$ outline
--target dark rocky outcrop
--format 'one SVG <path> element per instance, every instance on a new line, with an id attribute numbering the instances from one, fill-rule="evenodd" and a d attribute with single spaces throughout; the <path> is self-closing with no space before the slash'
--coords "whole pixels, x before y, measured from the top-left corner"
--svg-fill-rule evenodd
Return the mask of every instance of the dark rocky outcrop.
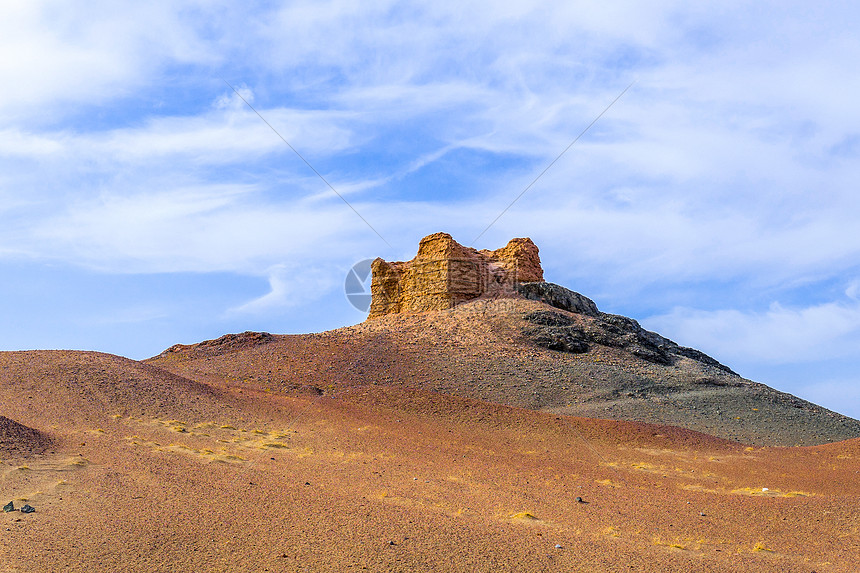
<path id="1" fill-rule="evenodd" d="M 516 285 L 516 291 L 527 299 L 544 302 L 552 306 L 566 311 L 595 317 L 600 315 L 596 304 L 590 299 L 580 294 L 553 283 L 542 282 L 521 282 Z"/>
<path id="2" fill-rule="evenodd" d="M 636 320 L 623 316 L 600 312 L 592 300 L 580 294 L 555 284 L 544 282 L 517 284 L 516 290 L 526 298 L 546 303 L 553 307 L 579 316 L 578 320 L 558 312 L 548 311 L 533 312 L 524 317 L 530 325 L 523 329 L 523 334 L 539 346 L 555 350 L 577 353 L 587 352 L 591 344 L 620 348 L 646 361 L 662 365 L 672 365 L 682 356 L 716 368 L 730 374 L 735 374 L 732 370 L 698 350 L 683 347 L 660 335 L 642 328 Z"/>
<path id="3" fill-rule="evenodd" d="M 550 311 L 536 311 L 525 316 L 526 320 L 533 325 L 524 329 L 524 335 L 540 346 L 553 350 L 575 353 L 584 353 L 590 349 L 586 336 L 582 329 L 569 317 L 559 313 Z"/>

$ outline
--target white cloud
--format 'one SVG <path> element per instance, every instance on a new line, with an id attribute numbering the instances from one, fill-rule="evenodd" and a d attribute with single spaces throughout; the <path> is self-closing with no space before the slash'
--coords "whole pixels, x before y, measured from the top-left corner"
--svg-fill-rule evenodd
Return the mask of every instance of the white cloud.
<path id="1" fill-rule="evenodd" d="M 43 258 L 64 260 L 75 264 L 112 272 L 200 272 L 231 271 L 257 273 L 278 261 L 308 259 L 322 243 L 327 245 L 326 252 L 332 252 L 338 242 L 345 241 L 362 223 L 339 206 L 329 205 L 306 207 L 299 202 L 269 205 L 255 201 L 253 188 L 233 185 L 212 185 L 204 187 L 178 188 L 154 192 L 142 192 L 129 196 L 110 195 L 94 201 L 82 202 L 30 229 L 20 240 L 36 246 Z"/>
<path id="2" fill-rule="evenodd" d="M 336 273 L 333 269 L 323 269 L 318 266 L 298 267 L 294 265 L 278 264 L 267 270 L 270 292 L 227 311 L 228 315 L 232 316 L 269 314 L 282 311 L 289 308 L 317 301 L 322 298 L 337 286 Z"/>
<path id="3" fill-rule="evenodd" d="M 61 153 L 66 149 L 65 136 L 61 134 L 54 134 L 48 136 L 29 133 L 16 128 L 0 130 L 0 156 L 13 157 L 19 156 L 24 157 L 39 157 Z"/>
<path id="4" fill-rule="evenodd" d="M 214 108 L 200 115 L 157 117 L 150 119 L 141 127 L 126 127 L 90 133 L 74 133 L 70 131 L 40 133 L 29 133 L 13 127 L 0 132 L 0 156 L 38 159 L 47 156 L 57 156 L 71 163 L 97 163 L 108 169 L 115 169 L 125 162 L 170 161 L 175 165 L 189 159 L 202 164 L 236 163 L 274 153 L 292 158 L 293 152 L 258 116 L 233 95 L 241 106 L 224 106 L 217 102 Z M 351 129 L 346 125 L 355 117 L 354 113 L 273 108 L 262 108 L 260 112 L 284 138 L 306 153 L 340 153 L 352 143 Z"/>
<path id="5" fill-rule="evenodd" d="M 45 105 L 96 104 L 145 86 L 146 82 L 155 79 L 154 73 L 167 62 L 214 62 L 212 53 L 201 39 L 189 10 L 194 4 L 178 5 L 172 2 L 158 1 L 135 4 L 95 1 L 84 4 L 50 1 L 4 1 L 0 21 L 0 51 L 8 56 L 0 59 L 0 73 L 4 78 L 4 96 L 0 105 L 0 115 L 40 121 L 61 115 L 65 110 L 53 108 L 45 117 Z"/>
<path id="6" fill-rule="evenodd" d="M 860 347 L 860 304 L 853 300 L 832 302 L 797 308 L 787 308 L 774 302 L 767 311 L 741 311 L 732 309 L 708 311 L 679 307 L 667 314 L 652 317 L 641 321 L 646 327 L 657 331 L 684 345 L 696 347 L 719 357 L 730 364 L 734 362 L 783 364 L 800 363 L 818 360 L 856 356 Z"/>

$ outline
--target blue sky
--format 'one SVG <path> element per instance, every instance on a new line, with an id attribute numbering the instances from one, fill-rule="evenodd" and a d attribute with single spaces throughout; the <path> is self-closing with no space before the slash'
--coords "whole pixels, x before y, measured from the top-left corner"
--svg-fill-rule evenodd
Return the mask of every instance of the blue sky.
<path id="1" fill-rule="evenodd" d="M 530 236 L 540 247 L 547 278 L 593 298 L 602 310 L 633 316 L 645 326 L 712 355 L 745 376 L 860 418 L 860 162 L 860 34 L 860 10 L 851 3 L 745 2 L 370 2 L 12 2 L 0 6 L 0 72 L 5 81 L 0 106 L 0 349 L 63 348 L 98 350 L 143 359 L 168 347 L 244 330 L 296 333 L 326 330 L 364 320 L 343 295 L 343 280 L 352 264 L 365 258 L 410 259 L 423 235 L 445 230 L 467 245 L 631 82 L 637 82 L 576 145 L 473 246 L 496 249 L 513 237 Z M 228 80 L 386 239 L 383 243 L 222 81 Z"/>

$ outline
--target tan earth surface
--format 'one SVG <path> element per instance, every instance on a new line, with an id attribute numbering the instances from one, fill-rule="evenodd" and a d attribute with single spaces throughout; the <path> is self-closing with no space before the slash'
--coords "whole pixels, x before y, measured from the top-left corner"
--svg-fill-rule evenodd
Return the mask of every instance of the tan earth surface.
<path id="1" fill-rule="evenodd" d="M 851 425 L 823 409 L 795 408 L 801 427 L 789 439 L 811 435 L 820 445 L 789 448 L 763 444 L 785 435 L 782 406 L 758 385 L 706 386 L 707 393 L 658 399 L 602 395 L 597 385 L 574 385 L 598 374 L 602 384 L 616 384 L 633 367 L 642 380 L 674 374 L 679 386 L 696 365 L 683 363 L 658 371 L 614 349 L 597 347 L 584 354 L 566 354 L 536 347 L 521 338 L 520 318 L 530 301 L 476 315 L 476 307 L 407 317 L 392 316 L 327 333 L 300 336 L 232 335 L 197 345 L 175 347 L 144 363 L 99 353 L 46 351 L 0 353 L 0 503 L 31 504 L 37 511 L 0 514 L 0 571 L 701 571 L 856 572 L 860 548 L 860 439 L 840 439 Z M 760 397 L 740 402 L 744 418 L 727 417 L 747 439 L 728 440 L 673 426 L 572 416 L 578 406 L 615 415 L 605 404 L 642 416 L 674 412 L 673 424 L 716 425 L 720 417 L 705 410 L 709 400 L 729 402 L 747 394 Z"/>

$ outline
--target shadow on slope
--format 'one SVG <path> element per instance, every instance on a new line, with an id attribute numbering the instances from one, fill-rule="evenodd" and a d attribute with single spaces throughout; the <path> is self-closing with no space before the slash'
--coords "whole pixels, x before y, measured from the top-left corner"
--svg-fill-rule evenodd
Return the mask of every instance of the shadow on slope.
<path id="1" fill-rule="evenodd" d="M 0 454 L 13 458 L 29 456 L 42 453 L 51 445 L 51 439 L 43 433 L 0 415 Z"/>

